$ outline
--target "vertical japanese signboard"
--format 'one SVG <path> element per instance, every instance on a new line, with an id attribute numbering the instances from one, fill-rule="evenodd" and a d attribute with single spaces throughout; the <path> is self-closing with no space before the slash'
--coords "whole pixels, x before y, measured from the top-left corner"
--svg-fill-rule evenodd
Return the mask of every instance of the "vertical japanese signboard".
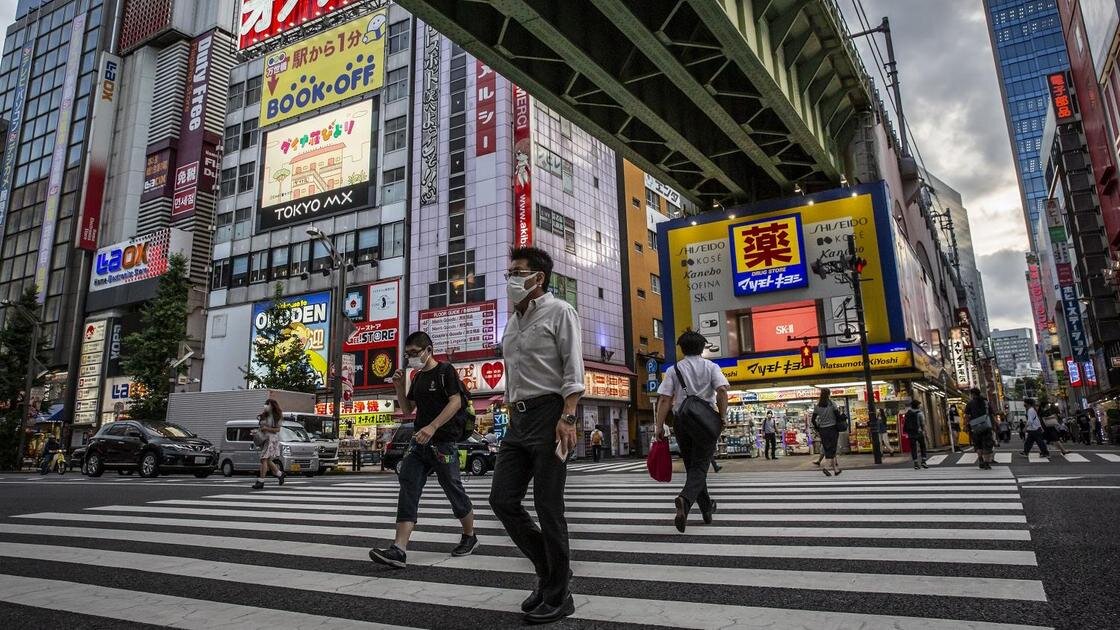
<path id="1" fill-rule="evenodd" d="M 80 223 L 78 227 L 76 243 L 77 248 L 92 251 L 97 249 L 107 167 L 112 141 L 115 115 L 118 74 L 121 62 L 118 56 L 102 52 L 98 82 L 93 91 L 95 100 L 91 119 L 84 184 L 82 192 Z"/>
<path id="2" fill-rule="evenodd" d="M 440 76 L 440 41 L 442 36 L 432 25 L 425 26 L 422 72 L 420 127 L 420 183 L 419 202 L 422 207 L 438 202 L 438 172 Z"/>
<path id="3" fill-rule="evenodd" d="M 530 120 L 531 112 L 529 94 L 518 85 L 513 85 L 514 149 L 514 179 L 513 183 L 514 195 L 514 243 L 517 248 L 533 244 L 531 159 L 532 147 Z"/>
<path id="4" fill-rule="evenodd" d="M 74 102 L 80 68 L 81 54 L 85 36 L 86 14 L 80 14 L 72 21 L 61 103 L 58 109 L 58 117 L 55 129 L 55 140 L 48 179 L 48 186 L 42 222 L 35 279 L 39 303 L 45 302 L 48 289 L 47 285 L 55 239 L 55 234 L 62 192 L 63 178 L 66 168 L 73 116 Z M 8 151 L 14 151 L 16 147 L 9 147 Z"/>
<path id="5" fill-rule="evenodd" d="M 1059 72 L 1047 75 L 1047 83 L 1052 105 L 1056 116 L 1056 120 L 1059 124 L 1067 122 L 1073 118 L 1075 114 L 1069 80 L 1066 72 Z"/>
<path id="6" fill-rule="evenodd" d="M 212 62 L 215 53 L 216 33 L 212 30 L 197 37 L 192 41 L 188 65 L 187 81 L 178 144 L 178 166 L 175 171 L 173 202 L 171 216 L 173 220 L 193 214 L 196 207 L 198 191 L 211 191 L 215 184 L 220 166 L 220 155 L 215 138 L 207 137 L 206 124 L 207 111 L 218 97 L 212 94 L 210 87 Z"/>
<path id="7" fill-rule="evenodd" d="M 1047 338 L 1049 320 L 1047 312 L 1047 307 L 1042 285 L 1040 268 L 1037 259 L 1028 258 L 1028 265 L 1027 278 L 1029 294 L 1037 337 L 1040 341 Z"/>
<path id="8" fill-rule="evenodd" d="M 1068 357 L 1064 360 L 1066 361 L 1067 373 L 1070 387 L 1078 388 L 1083 386 L 1083 382 L 1079 362 L 1073 359 L 1073 357 Z"/>
<path id="9" fill-rule="evenodd" d="M 269 54 L 265 59 L 263 93 L 259 122 L 262 128 L 380 88 L 384 82 L 384 63 L 387 34 L 387 10 L 381 10 L 348 22 Z"/>
<path id="10" fill-rule="evenodd" d="M 475 64 L 476 96 L 476 107 L 475 136 L 476 156 L 488 155 L 495 152 L 496 132 L 496 73 L 487 65 L 476 59 Z"/>
<path id="11" fill-rule="evenodd" d="M 79 377 L 73 419 L 73 424 L 92 424 L 96 421 L 100 396 L 104 353 L 106 344 L 107 320 L 87 320 L 83 332 L 79 369 Z"/>
<path id="12" fill-rule="evenodd" d="M 15 167 L 15 158 L 19 152 L 15 148 L 19 146 L 20 132 L 23 126 L 23 115 L 34 51 L 34 38 L 27 38 L 31 40 L 22 47 L 21 57 L 14 94 L 14 99 L 8 121 L 9 127 L 4 141 L 3 162 L 0 168 L 0 241 L 2 241 L 5 233 L 6 218 Z"/>
<path id="13" fill-rule="evenodd" d="M 1076 289 L 1073 270 L 1071 263 L 1057 263 L 1056 268 L 1062 305 L 1067 332 L 1072 353 L 1075 359 L 1083 361 L 1088 357 L 1089 347 Z"/>
<path id="14" fill-rule="evenodd" d="M 325 16 L 352 3 L 354 0 L 240 0 L 240 23 L 238 48 L 243 50 L 265 42 L 284 33 Z"/>

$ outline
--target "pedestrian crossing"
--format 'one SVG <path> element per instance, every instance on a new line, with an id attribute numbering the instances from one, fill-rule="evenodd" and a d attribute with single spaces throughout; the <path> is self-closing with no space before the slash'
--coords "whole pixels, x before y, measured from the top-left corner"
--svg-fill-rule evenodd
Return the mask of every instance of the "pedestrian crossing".
<path id="1" fill-rule="evenodd" d="M 565 499 L 572 547 L 576 612 L 566 627 L 807 628 L 890 630 L 1023 630 L 1050 626 L 1048 607 L 1018 486 L 1008 468 L 992 471 L 945 467 L 921 472 L 901 469 L 851 470 L 834 479 L 800 471 L 725 473 L 709 482 L 719 506 L 710 526 L 694 513 L 684 535 L 672 528 L 672 501 L 682 482 L 658 485 L 644 475 L 570 476 Z M 80 510 L 33 511 L 0 520 L 0 602 L 96 617 L 185 628 L 219 627 L 336 628 L 514 627 L 521 624 L 519 605 L 533 584 L 533 569 L 506 535 L 487 504 L 491 478 L 471 478 L 464 484 L 474 503 L 480 546 L 472 557 L 450 558 L 448 552 L 459 540 L 459 525 L 434 483 L 422 499 L 418 526 L 408 552 L 408 568 L 397 572 L 369 562 L 368 548 L 386 545 L 393 537 L 397 486 L 394 478 L 382 477 L 311 486 L 270 485 L 257 493 L 237 486 L 133 503 L 124 500 Z"/>
<path id="2" fill-rule="evenodd" d="M 583 473 L 608 473 L 641 472 L 646 470 L 646 464 L 644 460 L 637 461 L 632 459 L 612 462 L 569 463 L 568 468 L 568 472 Z"/>
<path id="3" fill-rule="evenodd" d="M 1068 452 L 1063 454 L 1056 449 L 1051 449 L 1048 457 L 1043 457 L 1037 452 L 1033 451 L 1026 457 L 1019 452 L 1005 451 L 998 451 L 994 453 L 994 464 L 1025 464 L 1072 463 L 1077 464 L 1109 462 L 1114 463 L 1120 463 L 1120 455 L 1112 453 L 1094 452 Z M 931 456 L 926 460 L 928 466 L 951 465 L 978 465 L 978 454 L 974 452 L 963 452 L 965 453 L 941 454 Z"/>

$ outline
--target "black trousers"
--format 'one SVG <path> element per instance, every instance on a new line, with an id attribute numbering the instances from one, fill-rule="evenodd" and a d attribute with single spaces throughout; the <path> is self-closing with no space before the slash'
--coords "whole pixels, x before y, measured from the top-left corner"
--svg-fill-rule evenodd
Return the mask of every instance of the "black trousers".
<path id="1" fill-rule="evenodd" d="M 765 441 L 765 456 L 769 459 L 776 459 L 776 451 L 777 441 L 775 433 L 764 433 Z"/>
<path id="2" fill-rule="evenodd" d="M 561 604 L 569 593 L 570 565 L 569 537 L 565 515 L 564 492 L 566 480 L 566 464 L 555 455 L 556 443 L 555 430 L 563 409 L 563 400 L 558 394 L 528 400 L 524 411 L 512 410 L 508 432 L 500 445 L 489 501 L 493 510 L 518 548 L 533 564 L 539 580 L 540 591 L 546 603 L 556 606 Z M 539 528 L 522 504 L 531 480 L 533 484 L 535 509 L 540 522 Z"/>
<path id="3" fill-rule="evenodd" d="M 716 438 L 709 435 L 700 429 L 677 421 L 675 428 L 681 455 L 686 471 L 686 482 L 679 495 L 687 500 L 689 506 L 698 503 L 702 511 L 708 511 L 711 501 L 706 482 L 708 469 L 713 460 L 713 455 L 716 445 Z"/>
<path id="4" fill-rule="evenodd" d="M 914 461 L 918 461 L 918 452 L 920 447 L 921 457 L 921 461 L 926 461 L 927 457 L 927 447 L 924 433 L 920 433 L 909 435 L 909 438 L 911 443 L 910 447 L 912 459 Z"/>
<path id="5" fill-rule="evenodd" d="M 593 459 L 594 462 L 598 462 L 601 460 L 602 446 L 600 445 L 592 445 L 592 449 Z"/>
<path id="6" fill-rule="evenodd" d="M 401 464 L 401 471 L 398 479 L 400 486 L 398 497 L 397 522 L 416 522 L 418 509 L 422 491 L 431 472 L 435 472 L 439 483 L 451 505 L 454 516 L 458 519 L 462 519 L 472 511 L 472 504 L 460 480 L 458 449 L 454 442 L 435 442 L 434 440 L 425 445 L 418 444 L 414 441 L 410 442 L 407 452 Z"/>
<path id="7" fill-rule="evenodd" d="M 1040 453 L 1044 457 L 1048 457 L 1049 455 L 1044 432 L 1042 429 L 1039 429 L 1027 432 L 1027 434 L 1023 449 L 1023 454 L 1029 454 L 1032 448 L 1033 444 L 1037 443 Z"/>

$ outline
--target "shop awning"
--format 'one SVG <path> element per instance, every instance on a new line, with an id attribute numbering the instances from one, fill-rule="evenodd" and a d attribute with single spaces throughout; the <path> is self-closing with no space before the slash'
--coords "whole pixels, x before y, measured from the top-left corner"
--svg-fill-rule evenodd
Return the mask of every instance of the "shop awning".
<path id="1" fill-rule="evenodd" d="M 636 373 L 632 371 L 624 365 L 614 364 L 585 360 L 584 365 L 586 371 L 595 371 L 621 375 L 631 377 L 635 377 Z"/>
<path id="2" fill-rule="evenodd" d="M 39 415 L 35 420 L 35 424 L 52 423 L 61 423 L 64 407 L 62 404 L 57 404 L 50 407 L 47 413 Z"/>

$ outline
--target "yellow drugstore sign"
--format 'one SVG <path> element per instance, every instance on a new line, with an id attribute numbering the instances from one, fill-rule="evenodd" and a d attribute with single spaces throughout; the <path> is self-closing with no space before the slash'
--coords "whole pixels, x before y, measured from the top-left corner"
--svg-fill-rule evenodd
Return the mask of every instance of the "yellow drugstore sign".
<path id="1" fill-rule="evenodd" d="M 811 367 L 802 367 L 800 353 L 763 357 L 741 358 L 734 361 L 719 361 L 722 371 L 731 383 L 738 383 L 756 381 L 769 381 L 794 378 L 846 374 L 863 370 L 862 356 L 857 352 L 853 355 L 837 357 L 833 356 L 835 350 L 830 350 L 826 368 L 821 366 L 819 350 L 813 352 L 813 363 Z M 870 358 L 873 371 L 885 371 L 912 367 L 913 361 L 908 343 L 873 345 L 870 349 Z"/>
<path id="2" fill-rule="evenodd" d="M 268 55 L 265 62 L 259 127 L 264 127 L 381 88 L 384 82 L 385 46 L 388 28 L 387 12 L 383 9 L 341 25 Z"/>

